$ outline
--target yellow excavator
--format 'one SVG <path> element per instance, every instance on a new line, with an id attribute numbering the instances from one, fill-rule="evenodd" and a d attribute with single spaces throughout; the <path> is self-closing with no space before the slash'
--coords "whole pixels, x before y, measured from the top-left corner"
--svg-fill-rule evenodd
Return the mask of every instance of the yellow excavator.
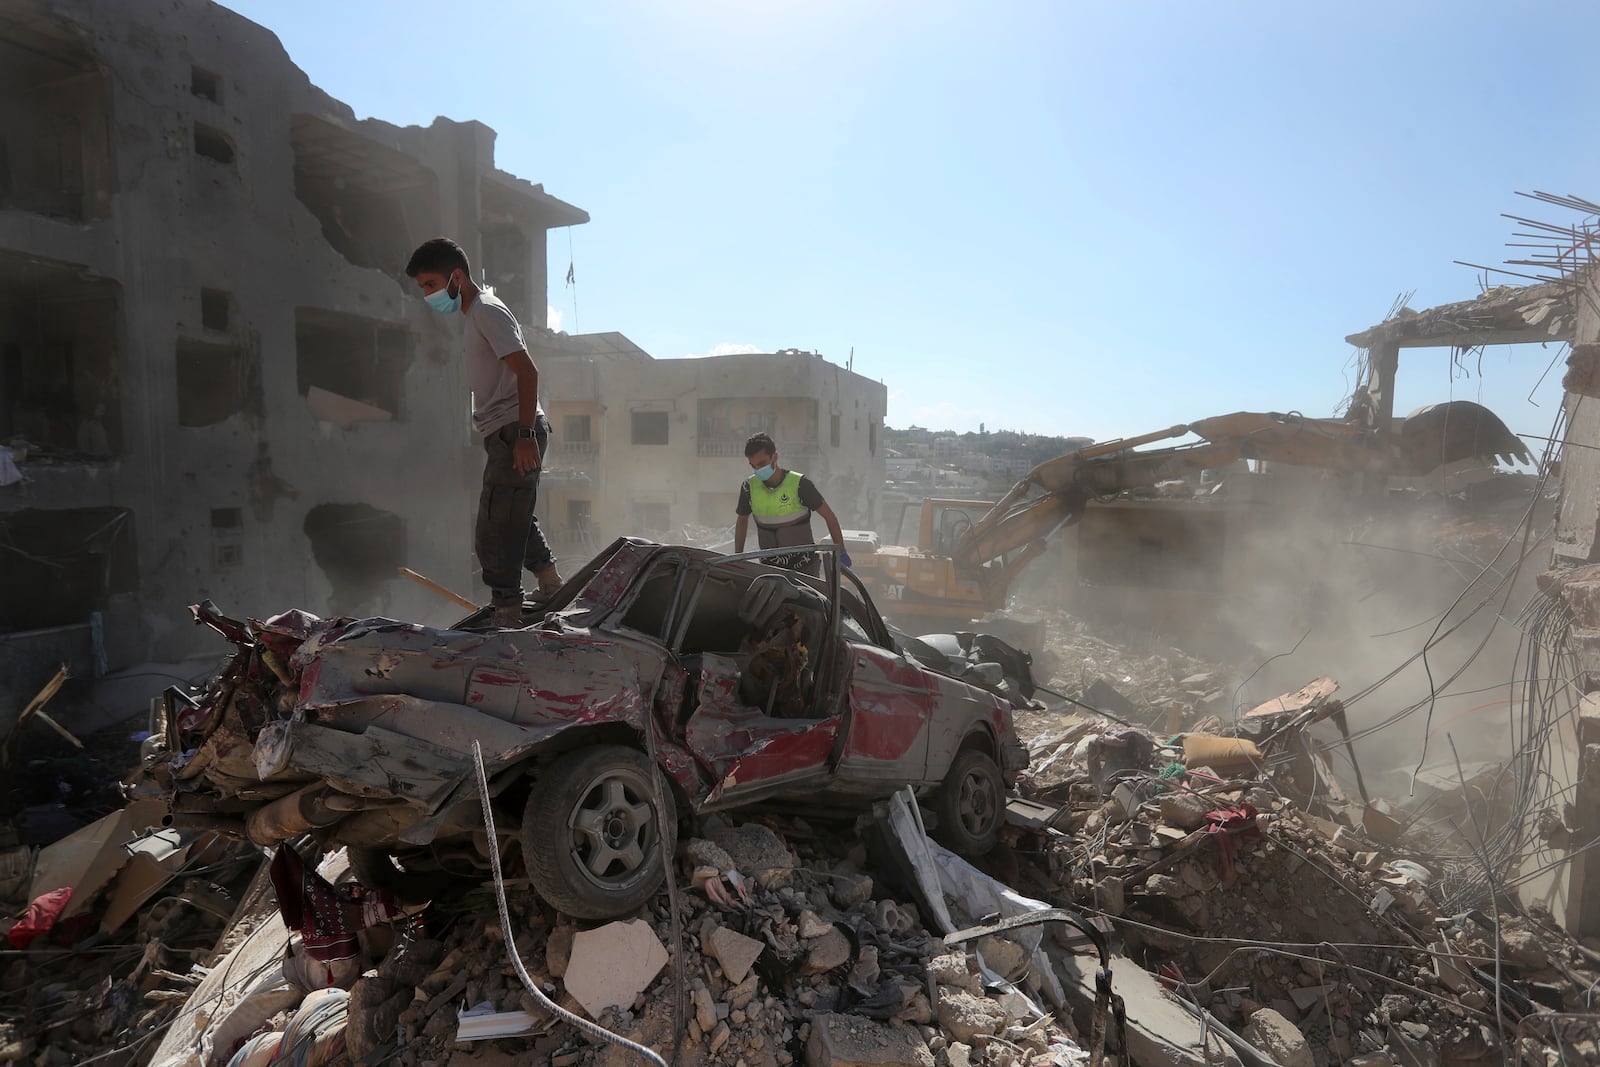
<path id="1" fill-rule="evenodd" d="M 1455 401 L 1421 408 L 1384 431 L 1350 420 L 1308 418 L 1295 413 L 1239 412 L 1084 447 L 1036 466 L 997 503 L 939 499 L 923 500 L 917 545 L 868 548 L 851 544 L 854 568 L 886 614 L 907 622 L 965 622 L 1002 608 L 1022 569 L 1045 551 L 1048 538 L 1062 527 L 1077 522 L 1090 502 L 1249 461 L 1375 476 L 1423 477 L 1466 460 L 1531 462 L 1527 449 L 1493 412 L 1473 402 Z M 1139 447 L 1192 434 L 1201 439 L 1194 443 L 1140 451 Z"/>

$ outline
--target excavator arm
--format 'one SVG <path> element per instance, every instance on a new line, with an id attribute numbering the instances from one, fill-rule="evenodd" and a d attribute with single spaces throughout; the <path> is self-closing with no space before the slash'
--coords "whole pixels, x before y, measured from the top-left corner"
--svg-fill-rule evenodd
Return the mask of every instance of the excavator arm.
<path id="1" fill-rule="evenodd" d="M 1393 431 L 1380 431 L 1342 420 L 1306 418 L 1297 414 L 1239 412 L 1175 426 L 1137 437 L 1098 443 L 1039 464 L 958 540 L 952 553 L 958 572 L 981 580 L 991 598 L 1001 596 L 1017 572 L 1044 549 L 1045 540 L 1059 528 L 1077 521 L 1090 500 L 1231 465 L 1240 459 L 1357 473 L 1418 476 L 1463 459 L 1531 459 L 1525 447 L 1491 411 L 1471 402 L 1459 401 L 1418 409 Z M 1139 446 L 1192 434 L 1201 442 L 1137 452 Z"/>

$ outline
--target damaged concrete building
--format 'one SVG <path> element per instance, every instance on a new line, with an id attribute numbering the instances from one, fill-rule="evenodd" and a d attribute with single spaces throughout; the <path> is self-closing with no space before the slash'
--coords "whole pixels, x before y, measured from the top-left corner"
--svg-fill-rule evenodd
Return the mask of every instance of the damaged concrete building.
<path id="1" fill-rule="evenodd" d="M 886 452 L 880 440 L 887 404 L 887 387 L 808 351 L 656 360 L 618 333 L 555 338 L 553 347 L 536 352 L 553 427 L 551 453 L 541 488 L 541 521 L 560 552 L 583 557 L 623 533 L 676 542 L 687 526 L 731 529 L 739 484 L 749 474 L 742 448 L 749 435 L 765 431 L 776 439 L 784 465 L 813 477 L 846 528 L 870 528 L 876 524 L 886 472 Z"/>
<path id="2" fill-rule="evenodd" d="M 389 581 L 403 563 L 461 589 L 473 579 L 469 523 L 478 465 L 456 330 L 416 300 L 402 270 L 412 247 L 437 233 L 453 234 L 525 325 L 546 324 L 546 231 L 588 221 L 587 213 L 494 166 L 495 131 L 480 123 L 436 119 L 424 129 L 365 119 L 309 82 L 271 32 L 207 0 L 182 0 L 157 7 L 100 0 L 11 0 L 0 11 L 0 220 L 0 440 L 10 446 L 0 487 L 0 638 L 8 658 L 70 659 L 83 675 L 96 655 L 103 666 L 179 658 L 204 642 L 184 620 L 184 605 L 207 596 L 245 613 L 269 613 L 290 602 L 336 611 L 419 614 L 429 593 Z"/>

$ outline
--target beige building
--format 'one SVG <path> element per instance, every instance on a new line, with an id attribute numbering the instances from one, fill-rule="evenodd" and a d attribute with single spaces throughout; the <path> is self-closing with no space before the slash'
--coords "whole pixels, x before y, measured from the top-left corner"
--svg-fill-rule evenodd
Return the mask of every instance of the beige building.
<path id="1" fill-rule="evenodd" d="M 264 617 L 289 607 L 447 621 L 453 607 L 395 575 L 402 563 L 463 591 L 473 590 L 471 523 L 483 453 L 468 421 L 459 324 L 428 310 L 402 271 L 414 245 L 441 232 L 455 235 L 526 325 L 545 324 L 547 229 L 586 222 L 587 214 L 494 165 L 495 132 L 478 122 L 437 119 L 424 128 L 362 118 L 308 81 L 268 30 L 207 0 L 134 5 L 113 0 L 11 0 L 0 4 L 0 89 L 11 106 L 0 120 L 0 504 L 0 706 L 18 708 L 65 661 L 76 677 L 218 649 L 216 637 L 193 625 L 185 606 L 208 597 L 233 614 Z"/>
<path id="2" fill-rule="evenodd" d="M 808 351 L 656 360 L 617 332 L 555 338 L 556 347 L 537 350 L 544 401 L 554 432 L 541 491 L 539 519 L 570 569 L 580 556 L 622 534 L 681 541 L 687 534 L 713 542 L 730 539 L 739 484 L 749 473 L 742 449 L 749 434 L 765 430 L 777 440 L 783 466 L 812 476 L 846 528 L 870 528 L 876 523 L 887 455 L 880 438 L 888 399 L 885 386 Z"/>

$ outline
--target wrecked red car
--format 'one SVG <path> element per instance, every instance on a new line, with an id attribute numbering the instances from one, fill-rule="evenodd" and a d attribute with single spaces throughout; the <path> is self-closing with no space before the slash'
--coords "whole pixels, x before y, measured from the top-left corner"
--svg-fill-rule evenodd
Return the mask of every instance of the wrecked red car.
<path id="1" fill-rule="evenodd" d="M 531 884 L 549 903 L 576 917 L 601 920 L 633 912 L 661 886 L 681 819 L 775 799 L 802 800 L 811 814 L 851 813 L 909 783 L 923 797 L 945 842 L 969 856 L 990 850 L 1003 822 L 1006 790 L 1028 761 L 1011 721 L 1025 655 L 1001 669 L 978 656 L 895 639 L 854 577 L 825 552 L 828 578 L 816 579 L 765 565 L 759 552 L 735 557 L 623 538 L 600 553 L 520 630 L 489 630 L 486 611 L 446 630 L 380 619 L 326 621 L 295 611 L 262 623 L 230 621 L 207 602 L 193 611 L 239 648 L 229 665 L 198 698 L 169 689 L 164 722 L 145 761 L 140 792 L 167 797 L 170 822 L 231 830 L 266 846 L 310 832 L 325 846 L 349 845 L 353 867 L 366 883 L 416 896 L 442 874 L 482 875 L 489 847 L 479 806 L 471 743 L 481 743 L 504 847 L 519 840 Z"/>

